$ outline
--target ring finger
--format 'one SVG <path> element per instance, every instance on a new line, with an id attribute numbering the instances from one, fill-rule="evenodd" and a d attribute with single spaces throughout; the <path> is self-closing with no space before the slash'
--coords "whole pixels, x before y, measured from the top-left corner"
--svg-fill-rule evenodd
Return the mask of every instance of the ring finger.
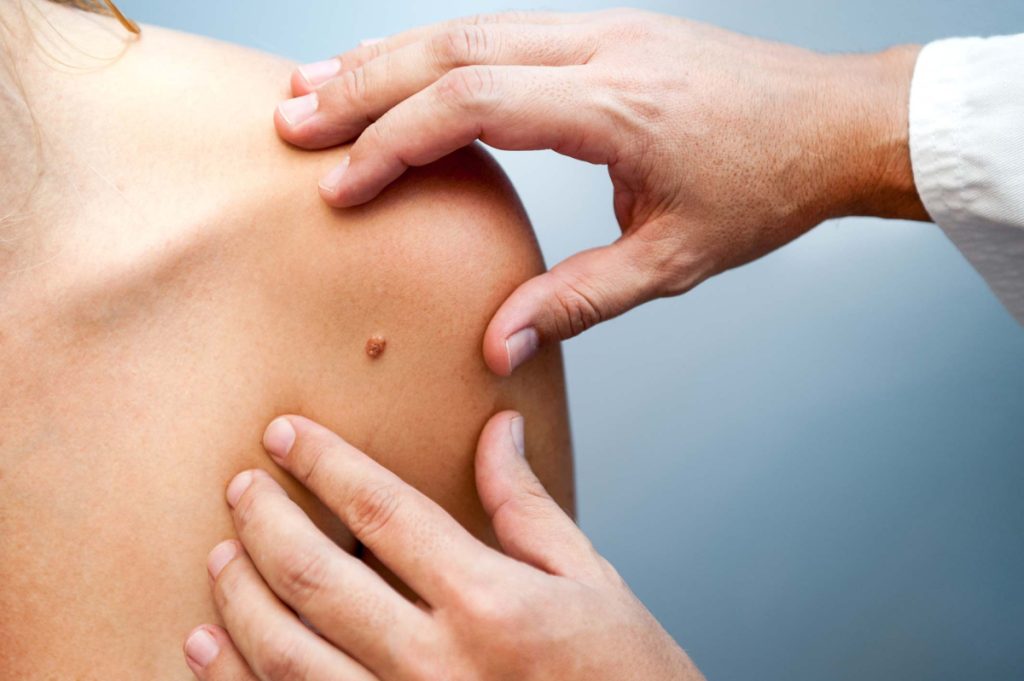
<path id="1" fill-rule="evenodd" d="M 261 578 L 249 558 L 235 540 L 221 542 L 211 553 L 207 564 L 213 581 L 214 600 L 234 643 L 255 674 L 263 681 L 374 681 L 378 678 L 351 658 L 322 639 L 306 626 L 277 599 Z"/>

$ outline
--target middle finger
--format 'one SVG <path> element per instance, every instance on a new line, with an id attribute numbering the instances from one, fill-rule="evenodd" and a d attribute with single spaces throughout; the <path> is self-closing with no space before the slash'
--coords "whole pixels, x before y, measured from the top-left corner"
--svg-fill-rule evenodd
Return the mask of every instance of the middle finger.
<path id="1" fill-rule="evenodd" d="M 390 676 L 403 661 L 400 652 L 416 631 L 424 631 L 430 624 L 430 616 L 402 597 L 366 564 L 342 550 L 324 535 L 266 472 L 257 470 L 240 473 L 229 486 L 227 495 L 239 537 L 259 571 L 273 591 L 294 609 L 299 612 L 328 639 L 378 674 Z"/>

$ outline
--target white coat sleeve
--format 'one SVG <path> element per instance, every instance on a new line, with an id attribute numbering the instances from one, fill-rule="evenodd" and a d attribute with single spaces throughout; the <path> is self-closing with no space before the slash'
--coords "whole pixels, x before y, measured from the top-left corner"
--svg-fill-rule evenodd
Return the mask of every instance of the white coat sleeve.
<path id="1" fill-rule="evenodd" d="M 925 46 L 919 56 L 911 85 L 910 104 L 910 147 L 915 182 L 925 209 L 981 275 L 1011 313 L 1024 325 L 1024 34 L 989 38 L 960 38 L 938 41 Z"/>

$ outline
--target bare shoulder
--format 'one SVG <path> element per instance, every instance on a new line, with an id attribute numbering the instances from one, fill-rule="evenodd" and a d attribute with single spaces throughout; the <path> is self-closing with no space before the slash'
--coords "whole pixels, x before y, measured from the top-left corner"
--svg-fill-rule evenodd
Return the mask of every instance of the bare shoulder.
<path id="1" fill-rule="evenodd" d="M 278 471 L 260 446 L 259 435 L 273 416 L 300 413 L 328 425 L 431 496 L 480 536 L 489 538 L 489 526 L 474 489 L 473 453 L 485 419 L 500 409 L 516 408 L 526 415 L 527 452 L 540 476 L 563 505 L 572 505 L 571 456 L 560 351 L 550 348 L 511 378 L 498 378 L 485 369 L 480 346 L 488 319 L 511 289 L 544 267 L 528 221 L 501 170 L 479 149 L 468 149 L 408 174 L 371 204 L 355 210 L 331 210 L 318 198 L 316 179 L 338 159 L 339 150 L 303 153 L 278 140 L 272 125 L 274 105 L 286 93 L 291 63 L 277 57 L 147 26 L 141 40 L 104 68 L 65 71 L 25 62 L 19 68 L 39 133 L 42 174 L 25 212 L 24 238 L 0 265 L 0 373 L 7 391 L 0 405 L 0 555 L 0 583 L 0 629 L 15 632 L 15 656 L 0 657 L 3 678 L 115 677 L 126 668 L 152 679 L 177 678 L 180 633 L 214 616 L 202 563 L 210 547 L 233 531 L 223 498 L 226 482 L 241 470 L 260 466 L 276 474 L 298 503 L 342 544 L 348 539 L 322 506 Z M 112 639 L 99 621 L 118 621 L 122 635 Z M 66 35 L 86 36 L 61 23 Z M 76 562 L 62 561 L 73 546 Z"/>
<path id="2" fill-rule="evenodd" d="M 566 507 L 572 507 L 571 456 L 560 351 L 552 347 L 516 377 L 503 379 L 490 374 L 482 359 L 482 337 L 492 313 L 515 287 L 545 267 L 529 221 L 509 181 L 494 160 L 479 147 L 469 147 L 427 167 L 413 169 L 370 204 L 355 209 L 333 210 L 319 199 L 316 180 L 341 157 L 341 150 L 299 151 L 278 139 L 272 125 L 274 107 L 287 90 L 292 63 L 215 42 L 203 58 L 231 65 L 214 78 L 222 82 L 192 103 L 194 119 L 204 120 L 203 144 L 212 150 L 209 173 L 218 183 L 210 200 L 212 243 L 217 245 L 218 278 L 237 267 L 236 278 L 256 278 L 244 297 L 262 316 L 282 322 L 272 333 L 286 354 L 273 365 L 279 374 L 280 410 L 303 413 L 334 427 L 437 499 L 483 535 L 487 530 L 474 493 L 472 457 L 477 436 L 487 418 L 501 408 L 517 408 L 527 416 L 528 443 L 540 475 Z M 237 249 L 237 257 L 222 255 L 226 249 Z"/>

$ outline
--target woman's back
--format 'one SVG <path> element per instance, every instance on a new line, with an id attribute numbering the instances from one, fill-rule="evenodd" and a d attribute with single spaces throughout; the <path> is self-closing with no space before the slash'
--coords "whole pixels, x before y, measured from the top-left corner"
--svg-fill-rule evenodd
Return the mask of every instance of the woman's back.
<path id="1" fill-rule="evenodd" d="M 38 20 L 31 36 L 16 30 L 22 20 L 15 3 L 0 4 L 14 60 L 3 102 L 7 130 L 0 134 L 4 157 L 0 251 L 0 592 L 0 677 L 7 679 L 189 679 L 178 645 L 192 625 L 215 618 L 205 576 L 205 554 L 219 540 L 233 534 L 222 491 L 233 474 L 252 465 L 275 470 L 259 444 L 264 425 L 278 413 L 300 413 L 327 424 L 439 501 L 482 537 L 490 532 L 473 490 L 472 453 L 487 416 L 507 406 L 524 412 L 531 460 L 558 499 L 571 504 L 571 471 L 560 358 L 554 349 L 511 379 L 493 377 L 482 364 L 480 342 L 488 317 L 512 288 L 543 267 L 526 220 L 497 168 L 477 151 L 464 152 L 409 176 L 365 209 L 332 212 L 317 197 L 316 179 L 339 154 L 295 152 L 276 138 L 270 121 L 274 104 L 285 95 L 291 64 L 257 53 L 151 27 L 114 62 L 101 66 L 75 49 L 113 55 L 119 46 L 112 21 L 29 1 L 26 16 L 41 8 L 68 42 Z M 351 540 L 306 494 L 290 487 L 297 499 L 344 545 Z M 71 70 L 39 55 L 44 49 L 60 59 L 96 67 Z M 382 354 L 367 353 L 370 338 L 384 340 Z M 11 93 L 20 78 L 27 107 Z"/>

